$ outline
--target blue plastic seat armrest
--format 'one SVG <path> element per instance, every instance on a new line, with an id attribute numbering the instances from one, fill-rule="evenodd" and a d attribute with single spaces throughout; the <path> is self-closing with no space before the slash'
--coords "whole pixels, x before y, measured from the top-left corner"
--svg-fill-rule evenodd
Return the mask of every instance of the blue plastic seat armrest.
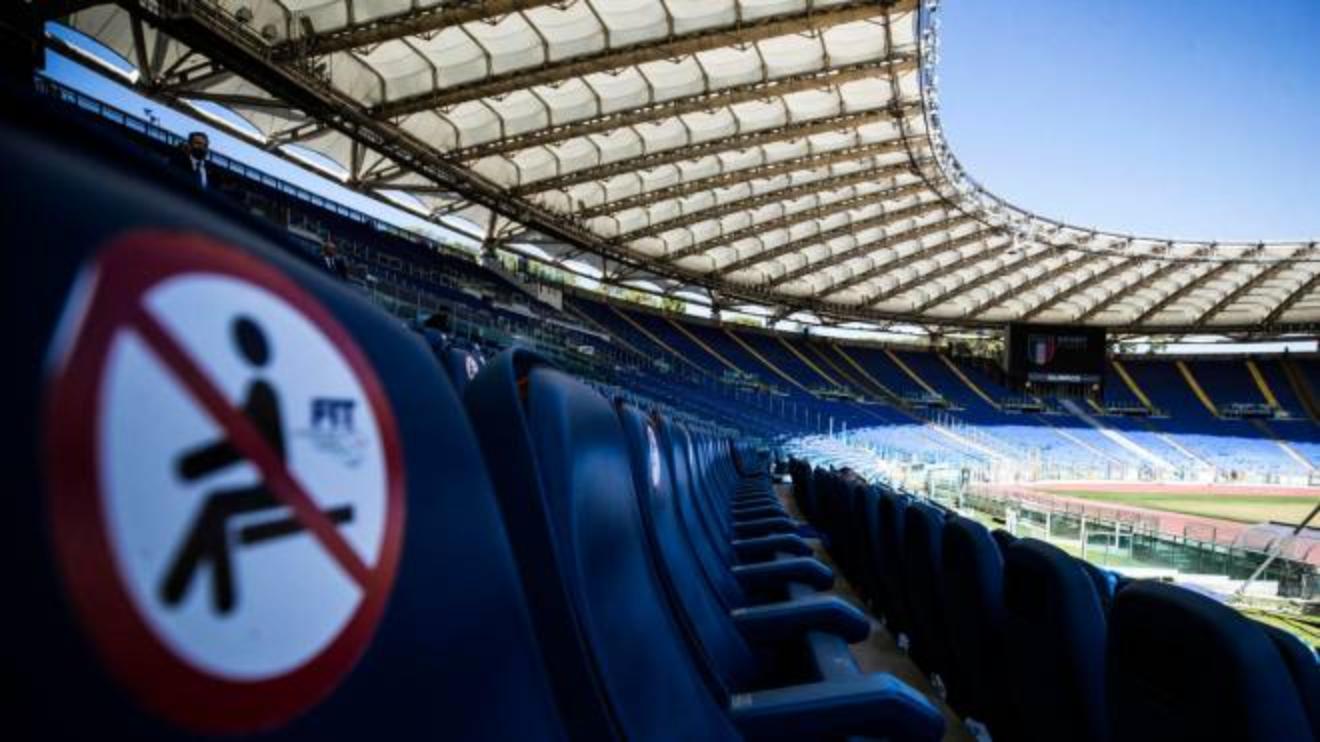
<path id="1" fill-rule="evenodd" d="M 835 574 L 831 568 L 813 557 L 789 557 L 750 564 L 740 564 L 732 567 L 732 571 L 739 584 L 744 590 L 753 591 L 782 588 L 789 583 L 795 582 L 804 584 L 819 590 L 828 590 L 833 586 Z"/>
<path id="2" fill-rule="evenodd" d="M 756 561 L 773 556 L 778 553 L 785 553 L 796 556 L 809 556 L 813 554 L 812 547 L 807 540 L 795 534 L 773 534 L 770 535 L 733 541 L 731 545 L 738 558 L 743 561 Z"/>
<path id="3" fill-rule="evenodd" d="M 797 522 L 785 516 L 777 516 L 773 517 L 732 523 L 735 538 L 743 538 L 767 535 L 774 533 L 790 533 L 795 531 L 798 526 Z"/>
<path id="4" fill-rule="evenodd" d="M 865 640 L 870 635 L 870 621 L 859 609 L 833 595 L 819 595 L 803 598 L 735 609 L 730 615 L 739 631 L 751 643 L 772 643 L 798 639 L 809 631 L 817 631 L 837 636 L 849 643 Z"/>
<path id="5" fill-rule="evenodd" d="M 737 727 L 748 739 L 802 739 L 854 735 L 919 742 L 938 740 L 944 735 L 945 721 L 939 710 L 916 691 L 889 674 L 873 674 L 842 680 L 834 680 L 734 695 L 730 701 L 730 715 Z"/>
<path id="6" fill-rule="evenodd" d="M 773 505 L 761 505 L 753 507 L 744 508 L 736 507 L 730 510 L 730 514 L 735 522 L 753 520 L 774 517 L 787 517 L 787 513 L 778 504 Z"/>

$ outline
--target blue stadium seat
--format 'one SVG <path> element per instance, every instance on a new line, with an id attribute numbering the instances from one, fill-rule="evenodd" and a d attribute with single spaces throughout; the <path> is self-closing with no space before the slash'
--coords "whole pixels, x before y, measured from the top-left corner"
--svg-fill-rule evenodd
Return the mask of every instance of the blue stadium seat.
<path id="1" fill-rule="evenodd" d="M 1006 554 L 1008 548 L 1016 541 L 1018 537 L 1001 528 L 996 528 L 990 533 L 1000 551 L 1001 555 Z"/>
<path id="2" fill-rule="evenodd" d="M 1108 651 L 1110 712 L 1115 740 L 1184 740 L 1227 739 L 1255 742 L 1316 739 L 1316 732 L 1307 716 L 1306 703 L 1274 641 L 1262 627 L 1231 608 L 1207 596 L 1180 587 L 1152 581 L 1140 581 L 1119 591 L 1111 614 Z"/>
<path id="3" fill-rule="evenodd" d="M 883 615 L 884 611 L 882 580 L 881 573 L 884 566 L 881 541 L 880 504 L 881 496 L 879 488 L 875 486 L 867 486 L 863 494 L 861 511 L 858 515 L 858 526 L 862 531 L 861 578 L 858 587 L 863 597 L 878 615 Z"/>
<path id="4" fill-rule="evenodd" d="M 1016 737 L 1013 703 L 1006 680 L 1010 663 L 1005 644 L 1006 616 L 1003 593 L 1003 558 L 998 545 L 986 527 L 967 518 L 953 517 L 946 520 L 943 536 L 943 590 L 949 634 L 950 659 L 958 668 L 957 676 L 965 683 L 963 691 L 954 696 L 960 701 L 959 712 L 988 726 L 993 736 L 1009 740 Z"/>
<path id="5" fill-rule="evenodd" d="M 475 354 L 451 344 L 445 352 L 444 363 L 445 369 L 455 389 L 461 396 L 472 378 L 480 371 L 481 361 Z"/>
<path id="6" fill-rule="evenodd" d="M 695 558 L 690 535 L 681 523 L 674 500 L 681 495 L 674 487 L 667 458 L 663 453 L 664 420 L 646 417 L 626 403 L 616 402 L 627 441 L 646 534 L 663 588 L 696 653 L 703 658 L 722 692 L 821 679 L 819 671 L 804 675 L 775 669 L 774 656 L 812 655 L 811 668 L 829 668 L 836 676 L 844 666 L 857 670 L 847 644 L 865 639 L 869 632 L 869 623 L 862 613 L 835 596 L 809 594 L 788 601 L 726 611 Z"/>
<path id="7" fill-rule="evenodd" d="M 791 583 L 822 590 L 833 586 L 834 574 L 830 568 L 812 557 L 810 546 L 794 533 L 775 533 L 745 538 L 737 538 L 730 525 L 715 514 L 703 494 L 696 460 L 691 454 L 691 434 L 680 426 L 662 425 L 662 439 L 669 457 L 680 521 L 687 530 L 699 563 L 724 605 L 730 610 L 758 603 L 785 599 Z"/>
<path id="8" fill-rule="evenodd" d="M 589 387 L 521 350 L 502 353 L 475 379 L 465 399 L 487 455 L 504 463 L 491 472 L 529 592 L 539 608 L 536 617 L 544 645 L 563 648 L 549 660 L 558 670 L 562 661 L 586 672 L 590 681 L 572 688 L 579 696 L 574 705 L 587 706 L 598 699 L 607 705 L 620 733 L 630 739 L 732 739 L 740 732 L 753 736 L 815 735 L 875 730 L 916 738 L 938 738 L 944 725 L 922 697 L 886 675 L 741 694 L 726 702 L 712 694 L 668 604 L 649 555 L 623 431 L 612 405 Z"/>
<path id="9" fill-rule="evenodd" d="M 870 490 L 870 486 L 861 480 L 847 481 L 843 489 L 844 517 L 839 525 L 839 532 L 843 541 L 842 548 L 836 550 L 846 571 L 846 575 L 855 587 L 864 592 L 867 581 L 867 554 L 870 549 L 865 513 L 867 494 Z"/>
<path id="10" fill-rule="evenodd" d="M 907 587 L 910 616 L 911 654 L 915 662 L 926 672 L 940 677 L 951 695 L 961 687 L 961 678 L 955 678 L 956 669 L 950 661 L 949 635 L 942 586 L 944 578 L 943 555 L 944 512 L 926 502 L 915 503 L 905 511 L 903 530 L 905 583 Z"/>
<path id="11" fill-rule="evenodd" d="M 808 463 L 802 462 L 802 479 L 801 498 L 799 502 L 799 508 L 809 523 L 819 526 L 820 516 L 817 495 L 819 484 L 819 479 L 815 468 Z"/>
<path id="12" fill-rule="evenodd" d="M 559 714 L 491 487 L 462 408 L 423 341 L 337 283 L 285 256 L 257 231 L 142 177 L 51 144 L 49 126 L 36 133 L 0 125 L 0 153 L 7 171 L 0 183 L 0 221 L 22 248 L 9 251 L 5 276 L 5 306 L 24 317 L 10 336 L 17 438 L 6 459 L 16 480 L 9 500 L 5 557 L 25 567 L 12 573 L 9 624 L 20 640 L 8 642 L 3 665 L 9 695 L 8 736 L 13 739 L 213 739 L 218 728 L 271 740 L 366 739 L 387 736 L 430 738 L 559 739 L 590 733 Z M 91 480 L 65 477 L 74 463 L 66 441 L 88 434 L 94 414 L 51 419 L 41 405 L 54 384 L 87 382 L 69 364 L 91 352 L 83 341 L 93 324 L 116 319 L 104 313 L 73 323 L 92 276 L 106 286 L 162 266 L 203 265 L 218 255 L 292 284 L 346 332 L 382 385 L 402 450 L 396 472 L 404 483 L 401 543 L 393 585 L 384 584 L 378 624 L 365 624 L 358 655 L 301 707 L 282 708 L 294 686 L 279 683 L 226 707 L 211 684 L 141 684 L 181 659 L 156 649 L 119 653 L 139 604 L 119 603 L 109 583 L 85 579 L 101 560 L 93 555 L 58 570 L 56 531 L 97 532 L 105 524 L 79 519 L 51 519 L 55 488 L 72 484 L 78 502 L 95 497 Z M 132 233 L 149 240 L 171 240 L 171 250 L 133 263 L 101 263 L 107 243 Z M 119 464 L 146 473 L 161 469 L 161 456 L 143 430 L 140 442 L 118 450 Z M 178 423 L 176 412 L 158 406 L 161 397 L 129 375 L 127 389 L 164 430 Z M 250 692 L 247 678 L 228 678 L 222 688 L 227 698 Z M 212 341 L 176 327 L 175 341 L 195 349 Z M 218 311 L 200 300 L 175 310 L 205 316 Z M 237 613 L 245 608 L 246 573 L 239 564 Z M 202 633 L 189 646 L 214 649 L 221 640 Z M 290 426 L 306 426 L 302 408 L 285 410 Z M 309 389 L 326 380 L 312 372 L 299 380 Z M 286 400 L 306 391 L 285 386 L 276 389 Z M 304 611 L 324 609 L 313 593 Z M 185 448 L 192 431 L 184 427 L 178 445 Z M 115 632 L 108 646 L 94 635 Z M 210 706 L 215 718 L 198 719 Z"/>
<path id="13" fill-rule="evenodd" d="M 882 492 L 880 504 L 880 522 L 882 530 L 881 547 L 884 568 L 881 572 L 881 581 L 884 592 L 886 611 L 884 615 L 886 627 L 896 641 L 904 641 L 903 637 L 910 631 L 912 623 L 909 607 L 909 599 L 906 584 L 904 562 L 906 558 L 903 526 L 907 509 L 910 505 L 910 498 L 890 492 Z"/>
<path id="14" fill-rule="evenodd" d="M 1265 631 L 1274 643 L 1285 663 L 1303 702 L 1314 735 L 1320 739 L 1320 652 L 1315 648 L 1304 644 L 1297 636 L 1272 625 L 1261 623 L 1260 627 Z"/>
<path id="15" fill-rule="evenodd" d="M 1007 635 L 1010 672 L 1015 691 L 1015 705 L 1023 739 L 1044 741 L 1065 738 L 1098 742 L 1110 739 L 1105 700 L 1105 665 L 1106 619 L 1093 582 L 1079 561 L 1050 544 L 1025 537 L 1010 545 L 1005 556 L 1004 599 L 1007 612 Z"/>

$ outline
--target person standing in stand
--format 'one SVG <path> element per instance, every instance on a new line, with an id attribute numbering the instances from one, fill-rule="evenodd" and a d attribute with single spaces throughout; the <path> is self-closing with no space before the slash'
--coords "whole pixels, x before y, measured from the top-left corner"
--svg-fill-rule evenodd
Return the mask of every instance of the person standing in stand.
<path id="1" fill-rule="evenodd" d="M 170 164 L 182 171 L 195 183 L 201 188 L 206 189 L 210 187 L 209 158 L 209 137 L 204 132 L 196 131 L 189 134 L 185 144 L 170 156 Z"/>

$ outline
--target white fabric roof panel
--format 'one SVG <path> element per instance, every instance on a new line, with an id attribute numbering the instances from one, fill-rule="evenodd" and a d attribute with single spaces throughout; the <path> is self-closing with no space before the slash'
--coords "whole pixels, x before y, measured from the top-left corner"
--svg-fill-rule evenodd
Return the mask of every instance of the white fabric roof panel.
<path id="1" fill-rule="evenodd" d="M 494 0 L 456 5 L 426 0 L 210 0 L 209 5 L 248 17 L 242 25 L 200 14 L 197 21 L 218 39 L 238 28 L 265 47 L 264 62 L 303 81 L 310 93 L 327 84 L 349 109 L 435 156 L 504 194 L 478 206 L 464 184 L 437 186 L 432 177 L 337 123 L 274 100 L 259 75 L 249 80 L 208 65 L 208 48 L 195 53 L 146 22 L 138 50 L 130 14 L 112 4 L 78 12 L 66 21 L 132 62 L 150 58 L 135 80 L 148 93 L 227 104 L 275 148 L 300 146 L 343 166 L 350 185 L 380 193 L 406 192 L 408 201 L 436 214 L 461 209 L 481 220 L 507 203 L 530 209 L 529 235 L 557 223 L 586 237 L 546 254 L 573 256 L 579 249 L 635 260 L 658 286 L 701 286 L 765 306 L 778 302 L 841 318 L 985 324 L 1017 319 L 1181 330 L 1320 323 L 1320 251 L 1314 243 L 1219 244 L 1141 239 L 1051 222 L 1002 201 L 967 178 L 942 136 L 933 74 L 937 43 L 929 9 L 912 0 Z"/>

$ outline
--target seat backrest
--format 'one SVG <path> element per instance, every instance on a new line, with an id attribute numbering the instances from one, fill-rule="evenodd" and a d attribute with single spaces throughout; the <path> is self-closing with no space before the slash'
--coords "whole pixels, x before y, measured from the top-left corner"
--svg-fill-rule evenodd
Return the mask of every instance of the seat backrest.
<path id="1" fill-rule="evenodd" d="M 859 584 L 864 582 L 865 552 L 869 548 L 866 538 L 864 511 L 866 495 L 869 488 L 862 480 L 847 479 L 844 483 L 843 492 L 844 496 L 843 503 L 844 509 L 837 530 L 845 542 L 841 552 L 844 556 L 844 565 L 850 580 Z"/>
<path id="2" fill-rule="evenodd" d="M 1235 610 L 1207 596 L 1172 585 L 1141 580 L 1124 588 L 1117 596 L 1110 616 L 1109 663 L 1109 702 L 1115 739 L 1230 739 L 1248 742 L 1313 739 L 1314 735 L 1301 698 L 1287 666 L 1267 632 Z"/>
<path id="3" fill-rule="evenodd" d="M 992 538 L 994 539 L 1000 551 L 1001 555 L 1005 554 L 1009 546 L 1017 540 L 1016 536 L 1004 529 L 1000 528 L 996 528 L 991 533 Z"/>
<path id="4" fill-rule="evenodd" d="M 464 392 L 467 385 L 480 371 L 481 365 L 477 357 L 467 350 L 452 345 L 447 348 L 444 358 L 445 367 L 451 381 L 460 395 Z"/>
<path id="5" fill-rule="evenodd" d="M 992 733 L 1011 738 L 1011 699 L 1006 692 L 1005 676 L 1010 673 L 1005 648 L 1006 613 L 1003 598 L 1003 558 L 990 532 L 980 524 L 965 517 L 950 517 L 945 523 L 943 537 L 943 590 L 950 647 L 950 661 L 959 668 L 956 674 L 967 685 L 957 696 L 962 705 L 961 712 L 991 726 Z"/>
<path id="6" fill-rule="evenodd" d="M 1119 575 L 1116 573 L 1084 560 L 1078 560 L 1079 565 L 1085 570 L 1095 588 L 1103 612 L 1107 615 L 1112 607 L 1119 583 Z"/>
<path id="7" fill-rule="evenodd" d="M 1320 655 L 1315 648 L 1307 645 L 1297 636 L 1272 625 L 1261 623 L 1260 626 L 1273 641 L 1289 672 L 1301 698 L 1314 735 L 1320 738 Z"/>
<path id="8" fill-rule="evenodd" d="M 656 417 L 649 418 L 627 403 L 615 401 L 627 440 L 633 474 L 634 487 L 639 497 L 648 543 L 653 553 L 662 585 L 689 642 L 701 659 L 710 685 L 720 698 L 727 698 L 731 688 L 746 687 L 757 676 L 756 658 L 729 618 L 728 611 L 717 597 L 702 570 L 686 529 L 680 521 L 670 465 L 670 457 L 663 452 L 667 436 L 664 422 Z"/>
<path id="9" fill-rule="evenodd" d="M 542 643 L 554 647 L 580 647 L 591 676 L 585 685 L 560 690 L 576 691 L 575 708 L 590 706 L 590 698 L 604 699 L 621 735 L 629 739 L 729 739 L 737 737 L 727 716 L 706 687 L 695 660 L 670 609 L 649 554 L 624 435 L 613 406 L 597 392 L 529 352 L 515 349 L 494 358 L 469 386 L 465 400 L 487 458 L 501 462 L 491 473 L 530 596 L 546 595 L 546 584 L 561 590 L 567 605 L 551 594 L 549 603 L 537 603 L 539 626 L 551 610 L 567 612 L 560 620 L 546 621 Z M 550 651 L 551 661 L 581 662 L 569 653 Z"/>
<path id="10" fill-rule="evenodd" d="M 729 611 L 745 605 L 747 599 L 740 585 L 729 568 L 729 561 L 718 545 L 726 537 L 703 512 L 694 483 L 690 433 L 681 425 L 667 421 L 662 426 L 662 439 L 674 484 L 674 491 L 680 525 L 683 529 L 704 576 L 723 606 Z"/>
<path id="11" fill-rule="evenodd" d="M 11 627 L 24 640 L 9 642 L 3 663 L 14 739 L 212 739 L 218 733 L 275 740 L 361 739 L 401 730 L 426 738 L 563 738 L 562 728 L 509 545 L 472 432 L 453 391 L 422 340 L 333 280 L 291 259 L 258 232 L 176 191 L 159 188 L 149 167 L 134 175 L 51 141 L 61 123 L 0 127 L 0 221 L 13 245 L 4 273 L 6 310 L 22 310 L 10 342 L 18 438 L 6 457 L 17 483 L 8 497 L 7 558 L 24 567 L 10 575 Z"/>
<path id="12" fill-rule="evenodd" d="M 904 554 L 905 582 L 908 592 L 908 606 L 911 616 L 912 657 L 925 672 L 942 674 L 951 689 L 953 685 L 948 676 L 952 668 L 948 660 L 948 636 L 942 588 L 943 577 L 943 559 L 942 544 L 944 516 L 941 511 L 923 502 L 918 502 L 907 508 L 904 518 Z"/>
<path id="13" fill-rule="evenodd" d="M 802 462 L 802 483 L 801 498 L 798 503 L 803 516 L 814 525 L 819 525 L 818 496 L 819 479 L 816 474 L 816 470 L 808 462 Z"/>
<path id="14" fill-rule="evenodd" d="M 813 468 L 812 475 L 811 506 L 812 523 L 823 530 L 830 526 L 829 515 L 833 493 L 831 473 L 823 467 L 818 467 Z"/>
<path id="15" fill-rule="evenodd" d="M 865 491 L 858 525 L 865 531 L 862 571 L 862 586 L 866 598 L 882 615 L 884 608 L 884 590 L 882 582 L 882 573 L 884 567 L 880 502 L 882 496 L 879 487 L 869 486 Z"/>
<path id="16" fill-rule="evenodd" d="M 867 533 L 866 541 L 867 547 L 866 573 L 871 589 L 871 604 L 880 615 L 888 614 L 888 593 L 883 571 L 889 567 L 884 560 L 884 540 L 886 536 L 883 501 L 886 496 L 882 487 L 871 487 L 863 504 Z"/>
<path id="17" fill-rule="evenodd" d="M 885 622 L 889 632 L 897 638 L 899 634 L 908 632 L 911 625 L 905 574 L 904 521 L 910 498 L 885 491 L 881 496 L 880 507 L 880 522 L 882 529 L 881 549 L 883 556 L 883 568 L 880 574 L 886 598 Z"/>
<path id="18" fill-rule="evenodd" d="M 1012 668 L 1017 714 L 1024 738 L 1036 740 L 1059 739 L 1061 735 L 1074 739 L 1099 741 L 1109 739 L 1105 702 L 1105 616 L 1092 579 L 1078 561 L 1056 547 L 1036 539 L 1022 538 L 1011 544 L 1005 557 L 1004 599 L 1007 612 L 1007 644 Z"/>

